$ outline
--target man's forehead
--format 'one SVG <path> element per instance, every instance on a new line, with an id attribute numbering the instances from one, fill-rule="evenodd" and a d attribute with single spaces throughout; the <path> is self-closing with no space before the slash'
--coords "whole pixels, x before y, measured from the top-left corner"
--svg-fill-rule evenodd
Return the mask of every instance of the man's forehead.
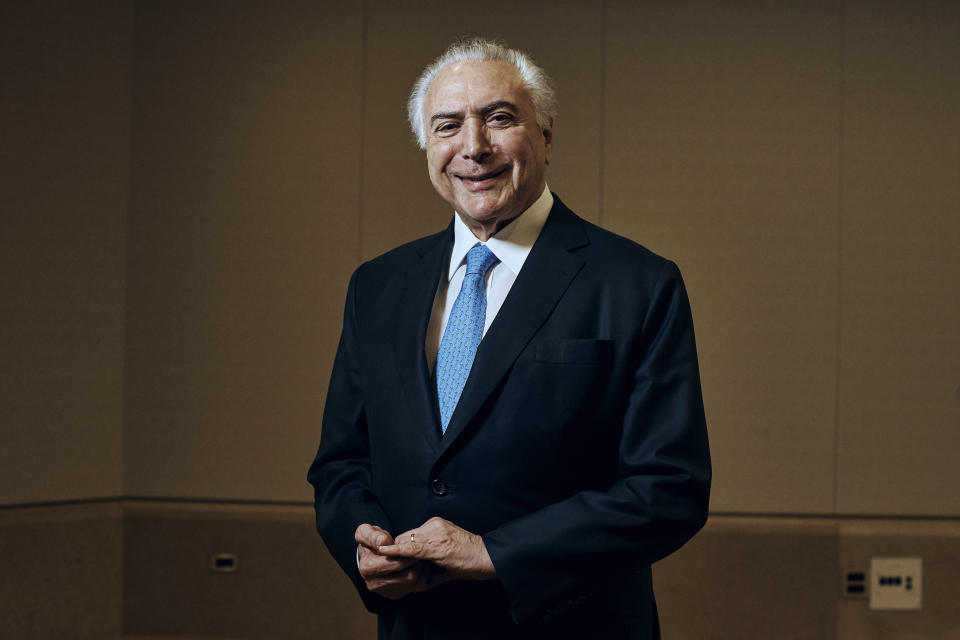
<path id="1" fill-rule="evenodd" d="M 445 75 L 459 74 L 478 75 L 493 73 L 503 74 L 509 76 L 519 76 L 519 72 L 515 66 L 506 61 L 493 59 L 469 59 L 471 60 L 454 61 L 447 64 L 440 69 L 435 76 L 438 78 Z"/>
<path id="2" fill-rule="evenodd" d="M 471 60 L 450 63 L 439 71 L 430 85 L 427 95 L 428 104 L 440 100 L 455 99 L 468 96 L 476 98 L 483 94 L 490 100 L 507 100 L 517 97 L 517 91 L 527 94 L 519 72 L 512 64 L 499 60 Z"/>

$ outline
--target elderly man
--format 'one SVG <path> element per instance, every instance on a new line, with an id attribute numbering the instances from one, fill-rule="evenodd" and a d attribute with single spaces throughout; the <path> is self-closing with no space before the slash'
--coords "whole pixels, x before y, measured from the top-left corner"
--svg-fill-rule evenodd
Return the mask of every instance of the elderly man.
<path id="1" fill-rule="evenodd" d="M 677 549 L 703 525 L 707 512 L 710 466 L 691 315 L 681 276 L 673 263 L 577 217 L 546 186 L 546 166 L 551 159 L 555 98 L 547 75 L 524 54 L 484 40 L 456 43 L 420 76 L 409 101 L 410 124 L 426 154 L 430 181 L 455 214 L 445 231 L 402 246 L 360 266 L 350 280 L 342 333 L 326 403 L 320 447 L 307 477 L 315 488 L 317 528 L 334 557 L 353 581 L 368 609 L 379 614 L 379 638 L 659 638 L 650 564 Z"/>

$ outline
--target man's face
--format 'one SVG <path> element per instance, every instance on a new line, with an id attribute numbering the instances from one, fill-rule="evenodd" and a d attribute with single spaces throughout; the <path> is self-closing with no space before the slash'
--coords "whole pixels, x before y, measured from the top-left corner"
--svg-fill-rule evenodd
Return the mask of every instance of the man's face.
<path id="1" fill-rule="evenodd" d="M 468 227 L 475 230 L 481 227 L 490 233 L 521 213 L 539 197 L 545 185 L 545 167 L 549 162 L 553 131 L 540 129 L 531 99 L 517 70 L 511 64 L 500 61 L 469 61 L 447 65 L 439 72 L 431 84 L 425 99 L 426 150 L 430 179 L 437 192 L 460 213 Z"/>

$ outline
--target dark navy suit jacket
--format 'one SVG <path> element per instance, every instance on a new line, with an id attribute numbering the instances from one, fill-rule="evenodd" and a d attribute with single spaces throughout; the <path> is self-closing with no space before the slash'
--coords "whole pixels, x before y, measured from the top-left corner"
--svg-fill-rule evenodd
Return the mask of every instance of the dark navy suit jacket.
<path id="1" fill-rule="evenodd" d="M 326 401 L 320 446 L 307 478 L 315 486 L 316 526 L 333 556 L 352 580 L 368 608 L 380 615 L 380 638 L 659 638 L 649 565 L 680 547 L 706 520 L 711 472 L 691 313 L 677 266 L 635 243 L 580 219 L 557 199 L 522 270 L 479 347 L 470 375 L 446 433 L 441 436 L 436 396 L 424 356 L 427 325 L 438 283 L 448 266 L 453 229 L 406 244 L 359 267 L 350 280 L 341 338 Z M 368 592 L 356 568 L 354 530 L 363 522 L 382 526 L 394 535 L 422 524 L 437 515 L 482 536 L 498 574 L 498 581 L 452 583 L 393 602 Z"/>

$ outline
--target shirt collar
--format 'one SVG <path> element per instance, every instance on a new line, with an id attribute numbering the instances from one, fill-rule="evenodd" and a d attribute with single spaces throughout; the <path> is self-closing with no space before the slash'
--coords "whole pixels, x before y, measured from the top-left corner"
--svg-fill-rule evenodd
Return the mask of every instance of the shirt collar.
<path id="1" fill-rule="evenodd" d="M 454 215 L 454 231 L 455 237 L 449 265 L 448 280 L 452 278 L 457 269 L 465 262 L 467 252 L 476 244 L 485 244 L 498 259 L 515 274 L 518 274 L 541 231 L 552 208 L 554 199 L 547 185 L 536 201 L 526 210 L 501 229 L 485 243 L 480 242 L 456 213 Z"/>

